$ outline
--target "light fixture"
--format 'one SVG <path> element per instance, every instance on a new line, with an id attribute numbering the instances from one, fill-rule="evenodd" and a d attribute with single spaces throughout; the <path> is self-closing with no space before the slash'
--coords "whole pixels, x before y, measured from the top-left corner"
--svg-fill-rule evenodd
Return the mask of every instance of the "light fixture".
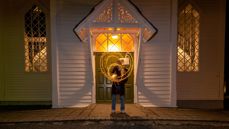
<path id="1" fill-rule="evenodd" d="M 111 37 L 113 38 L 111 39 L 118 39 L 119 37 L 116 31 L 120 30 L 120 28 L 114 28 L 114 29 L 113 33 Z"/>
<path id="2" fill-rule="evenodd" d="M 112 28 L 108 28 L 109 31 L 112 31 L 114 29 Z"/>
<path id="3" fill-rule="evenodd" d="M 112 39 L 118 39 L 119 36 L 116 34 L 112 34 Z"/>
<path id="4" fill-rule="evenodd" d="M 116 32 L 117 31 L 121 30 L 121 28 L 116 28 Z"/>

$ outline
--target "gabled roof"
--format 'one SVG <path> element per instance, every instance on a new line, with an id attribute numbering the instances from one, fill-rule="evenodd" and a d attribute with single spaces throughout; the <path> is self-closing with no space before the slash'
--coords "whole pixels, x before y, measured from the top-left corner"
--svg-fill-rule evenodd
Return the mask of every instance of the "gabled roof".
<path id="1" fill-rule="evenodd" d="M 139 28 L 141 29 L 142 37 L 143 41 L 146 42 L 150 40 L 157 32 L 157 30 L 151 22 L 144 17 L 140 11 L 131 1 L 127 0 L 103 0 L 93 8 L 87 16 L 78 24 L 75 26 L 74 31 L 81 41 L 87 41 L 90 36 L 89 34 L 90 28 Z"/>

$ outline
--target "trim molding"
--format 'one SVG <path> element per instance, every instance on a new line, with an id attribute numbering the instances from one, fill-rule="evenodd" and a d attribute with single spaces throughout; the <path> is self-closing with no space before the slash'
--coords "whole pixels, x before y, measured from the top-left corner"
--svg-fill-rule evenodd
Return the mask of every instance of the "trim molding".
<path id="1" fill-rule="evenodd" d="M 0 106 L 25 106 L 34 105 L 38 105 L 51 106 L 52 102 L 50 101 L 0 101 Z"/>
<path id="2" fill-rule="evenodd" d="M 59 106 L 59 78 L 58 74 L 59 70 L 58 51 L 58 44 L 56 38 L 57 40 L 56 27 L 56 0 L 51 0 L 50 3 L 50 27 L 52 31 L 50 32 L 51 34 L 51 47 L 52 63 L 52 107 L 54 108 L 58 108 Z"/>
<path id="3" fill-rule="evenodd" d="M 170 83 L 171 87 L 170 91 L 171 95 L 170 97 L 171 107 L 176 107 L 177 105 L 177 100 L 176 83 L 176 77 L 177 65 L 176 61 L 177 57 L 177 33 L 178 35 L 177 30 L 177 0 L 173 0 L 169 1 L 171 2 L 171 25 L 172 23 L 171 29 L 171 33 L 170 37 L 171 43 L 171 48 L 170 46 L 171 50 L 170 50 L 171 55 L 170 59 L 171 65 L 170 71 L 171 77 L 171 81 Z"/>

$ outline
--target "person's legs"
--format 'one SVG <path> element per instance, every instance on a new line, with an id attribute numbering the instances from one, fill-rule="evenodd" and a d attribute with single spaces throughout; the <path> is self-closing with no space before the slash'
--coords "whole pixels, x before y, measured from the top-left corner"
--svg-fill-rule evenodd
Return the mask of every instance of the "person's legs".
<path id="1" fill-rule="evenodd" d="M 116 112 L 115 111 L 116 105 L 116 94 L 112 94 L 112 113 Z"/>
<path id="2" fill-rule="evenodd" d="M 120 110 L 123 114 L 125 112 L 125 108 L 124 95 L 120 95 Z"/>

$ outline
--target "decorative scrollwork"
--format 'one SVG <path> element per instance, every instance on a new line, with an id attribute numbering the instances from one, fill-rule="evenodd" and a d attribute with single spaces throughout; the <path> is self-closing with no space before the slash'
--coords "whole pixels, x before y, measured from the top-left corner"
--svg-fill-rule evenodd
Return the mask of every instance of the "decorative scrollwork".
<path id="1" fill-rule="evenodd" d="M 118 19 L 120 23 L 138 23 L 138 21 L 134 18 L 135 17 L 131 15 L 128 10 L 126 10 L 119 2 L 118 5 Z"/>
<path id="2" fill-rule="evenodd" d="M 93 22 L 97 22 L 98 23 L 99 22 L 104 23 L 102 22 L 109 23 L 112 21 L 112 11 L 113 7 L 112 9 L 112 3 L 110 3 L 105 10 L 104 10 L 97 16 L 95 20 L 93 20 Z"/>

